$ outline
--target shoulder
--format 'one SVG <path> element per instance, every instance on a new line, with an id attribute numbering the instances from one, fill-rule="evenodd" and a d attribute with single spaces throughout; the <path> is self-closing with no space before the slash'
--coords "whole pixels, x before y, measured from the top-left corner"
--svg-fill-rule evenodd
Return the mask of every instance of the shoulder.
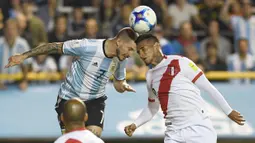
<path id="1" fill-rule="evenodd" d="M 87 130 L 83 132 L 85 132 L 88 136 L 88 140 L 89 139 L 98 143 L 104 143 L 104 141 L 95 135 L 91 132 Z"/>
<path id="2" fill-rule="evenodd" d="M 27 40 L 21 37 L 17 37 L 17 42 L 20 44 L 27 44 Z"/>

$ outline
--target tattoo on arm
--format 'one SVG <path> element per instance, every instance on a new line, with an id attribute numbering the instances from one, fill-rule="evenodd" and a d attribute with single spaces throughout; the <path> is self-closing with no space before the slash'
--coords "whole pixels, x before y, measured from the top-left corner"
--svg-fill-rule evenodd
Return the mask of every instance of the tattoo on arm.
<path id="1" fill-rule="evenodd" d="M 27 58 L 39 55 L 48 54 L 58 53 L 61 54 L 62 52 L 63 42 L 58 42 L 60 43 L 55 42 L 53 43 L 49 43 L 38 46 L 36 48 L 32 49 L 31 50 L 24 53 L 22 54 L 27 57 Z"/>

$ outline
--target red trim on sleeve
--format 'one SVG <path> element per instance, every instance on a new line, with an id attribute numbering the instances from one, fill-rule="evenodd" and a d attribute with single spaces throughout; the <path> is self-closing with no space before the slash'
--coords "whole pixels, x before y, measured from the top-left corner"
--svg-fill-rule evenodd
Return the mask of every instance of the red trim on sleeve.
<path id="1" fill-rule="evenodd" d="M 148 101 L 151 102 L 155 102 L 155 99 L 148 98 Z"/>
<path id="2" fill-rule="evenodd" d="M 202 75 L 203 75 L 203 72 L 201 70 L 195 77 L 192 81 L 194 84 L 198 78 Z"/>

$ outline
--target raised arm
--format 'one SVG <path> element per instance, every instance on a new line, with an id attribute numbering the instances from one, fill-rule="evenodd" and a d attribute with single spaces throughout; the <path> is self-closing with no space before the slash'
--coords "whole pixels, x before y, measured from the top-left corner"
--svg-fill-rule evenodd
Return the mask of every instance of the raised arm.
<path id="1" fill-rule="evenodd" d="M 135 123 L 129 124 L 131 125 L 126 126 L 124 130 L 126 134 L 130 137 L 131 137 L 136 129 L 149 121 L 153 118 L 158 111 L 159 109 L 160 104 L 158 98 L 154 94 L 151 88 L 149 86 L 147 82 L 148 98 L 148 103 L 147 108 L 146 106 L 138 117 L 134 122 Z M 146 76 L 148 77 L 148 75 Z M 148 78 L 146 79 L 148 80 Z"/>
<path id="2" fill-rule="evenodd" d="M 184 75 L 194 83 L 198 88 L 203 90 L 207 92 L 214 100 L 220 107 L 225 114 L 228 115 L 229 118 L 235 122 L 240 125 L 243 125 L 245 120 L 244 120 L 242 115 L 238 112 L 232 109 L 227 102 L 223 96 L 209 81 L 200 69 L 190 60 L 186 58 L 184 58 L 183 57 L 181 70 L 182 70 Z"/>
<path id="3" fill-rule="evenodd" d="M 36 47 L 36 48 L 31 49 L 31 50 L 24 53 L 22 55 L 26 57 L 27 58 L 28 58 L 40 55 L 49 54 L 56 54 L 54 53 L 62 54 L 63 52 L 62 53 L 63 49 L 62 51 L 63 46 L 63 42 L 55 42 L 53 43 L 42 44 L 42 45 Z"/>
<path id="4" fill-rule="evenodd" d="M 62 53 L 63 49 L 62 51 L 63 46 L 63 42 L 58 42 L 60 43 L 49 43 L 38 46 L 37 47 L 30 50 L 21 54 L 12 56 L 9 59 L 9 63 L 5 66 L 6 68 L 21 64 L 25 59 L 36 56 L 46 54 L 50 54 L 57 53 L 62 54 L 63 52 Z"/>

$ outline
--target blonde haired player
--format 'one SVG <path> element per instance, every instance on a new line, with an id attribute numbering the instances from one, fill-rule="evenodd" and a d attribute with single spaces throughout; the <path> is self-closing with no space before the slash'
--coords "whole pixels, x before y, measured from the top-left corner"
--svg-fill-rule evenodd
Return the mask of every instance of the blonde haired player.
<path id="1" fill-rule="evenodd" d="M 243 125 L 245 121 L 241 114 L 232 109 L 221 94 L 207 79 L 201 70 L 190 60 L 184 57 L 175 55 L 165 56 L 162 53 L 158 39 L 154 36 L 150 34 L 145 34 L 138 37 L 136 41 L 138 53 L 143 61 L 148 65 L 152 65 L 154 67 L 148 71 L 146 77 L 148 92 L 148 105 L 134 122 L 133 124 L 125 127 L 125 131 L 128 136 L 132 136 L 135 130 L 153 118 L 153 117 L 158 111 L 160 105 L 164 114 L 166 129 L 164 143 L 217 143 L 217 135 L 209 118 L 208 113 L 205 108 L 205 103 L 200 94 L 199 88 L 204 90 L 210 94 L 213 99 L 217 102 L 223 111 L 228 117 L 239 125 Z"/>
<path id="2" fill-rule="evenodd" d="M 66 134 L 63 135 L 57 139 L 54 143 L 104 143 L 103 141 L 91 132 L 85 128 L 85 123 L 88 119 L 88 116 L 86 106 L 83 102 L 83 101 L 77 98 L 73 98 L 65 102 L 63 109 L 63 113 L 61 115 L 61 119 L 63 122 L 65 126 L 66 130 Z"/>

